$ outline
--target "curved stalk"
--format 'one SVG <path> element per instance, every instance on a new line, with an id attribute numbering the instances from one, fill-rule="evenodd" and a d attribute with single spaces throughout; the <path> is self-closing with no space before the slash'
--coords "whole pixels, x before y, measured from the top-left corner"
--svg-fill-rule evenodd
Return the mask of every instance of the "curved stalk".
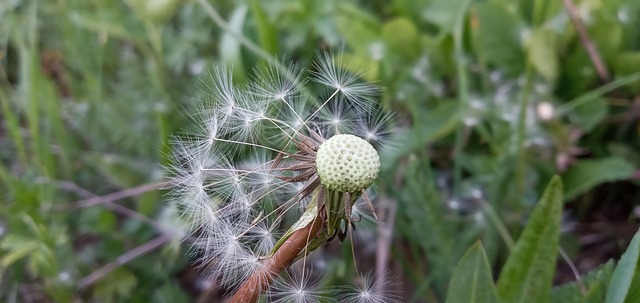
<path id="1" fill-rule="evenodd" d="M 293 232 L 288 238 L 277 250 L 273 255 L 264 260 L 262 269 L 255 272 L 243 283 L 235 294 L 230 298 L 229 303 L 255 303 L 264 290 L 269 286 L 275 277 L 292 263 L 294 262 L 307 246 L 320 232 L 324 225 L 319 213 L 308 225 Z"/>

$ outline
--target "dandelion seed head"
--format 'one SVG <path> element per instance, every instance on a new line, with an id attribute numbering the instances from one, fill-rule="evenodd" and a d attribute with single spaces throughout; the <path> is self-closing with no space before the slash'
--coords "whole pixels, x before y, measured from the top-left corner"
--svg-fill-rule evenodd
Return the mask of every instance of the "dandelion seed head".
<path id="1" fill-rule="evenodd" d="M 198 113 L 190 117 L 193 131 L 178 135 L 172 142 L 174 149 L 173 162 L 170 166 L 172 190 L 169 197 L 181 214 L 195 240 L 192 251 L 205 273 L 223 286 L 233 289 L 253 274 L 267 274 L 260 259 L 269 256 L 281 235 L 300 217 L 316 193 L 322 190 L 354 193 L 352 203 L 371 186 L 377 177 L 380 166 L 378 150 L 387 146 L 393 134 L 393 117 L 381 111 L 375 99 L 379 91 L 373 85 L 363 82 L 351 62 L 346 62 L 342 56 L 321 55 L 316 58 L 310 73 L 293 66 L 285 69 L 275 65 L 257 67 L 249 85 L 234 84 L 230 68 L 219 67 L 204 75 L 200 88 L 207 96 L 196 100 Z M 317 302 L 321 297 L 306 275 L 296 284 L 281 284 L 280 295 L 272 302 Z M 321 87 L 317 95 L 307 87 L 307 82 L 313 82 Z M 340 203 L 325 197 L 325 203 Z"/>
<path id="2" fill-rule="evenodd" d="M 353 193 L 369 187 L 377 178 L 380 167 L 379 157 L 376 150 L 366 141 L 358 137 L 347 134 L 341 134 L 332 137 L 320 145 L 316 161 L 318 175 L 322 184 L 330 190 Z"/>

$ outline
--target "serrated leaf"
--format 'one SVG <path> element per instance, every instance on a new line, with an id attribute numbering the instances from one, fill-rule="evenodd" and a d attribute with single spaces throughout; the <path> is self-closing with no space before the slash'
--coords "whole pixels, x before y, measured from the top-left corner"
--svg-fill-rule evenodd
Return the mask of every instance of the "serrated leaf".
<path id="1" fill-rule="evenodd" d="M 495 287 L 493 283 L 490 266 L 484 250 L 480 242 L 476 242 L 471 248 L 469 248 L 456 267 L 451 280 L 447 297 L 446 303 L 486 303 L 499 302 Z"/>
<path id="2" fill-rule="evenodd" d="M 640 229 L 633 238 L 629 246 L 621 258 L 613 273 L 607 289 L 606 298 L 606 303 L 624 303 L 630 290 L 633 279 L 637 271 L 638 260 L 640 256 Z"/>
<path id="3" fill-rule="evenodd" d="M 631 177 L 634 172 L 634 168 L 632 164 L 622 158 L 614 157 L 609 158 L 586 160 L 579 161 L 567 171 L 563 178 L 565 186 L 565 199 L 569 200 L 586 191 L 602 183 L 626 179 Z"/>
<path id="4" fill-rule="evenodd" d="M 524 230 L 516 243 L 503 268 L 497 284 L 497 289 L 501 299 L 505 302 L 514 303 L 528 303 L 549 302 L 559 240 L 560 222 L 563 202 L 562 195 L 562 182 L 559 177 L 555 176 L 548 185 L 542 197 L 535 208 Z"/>

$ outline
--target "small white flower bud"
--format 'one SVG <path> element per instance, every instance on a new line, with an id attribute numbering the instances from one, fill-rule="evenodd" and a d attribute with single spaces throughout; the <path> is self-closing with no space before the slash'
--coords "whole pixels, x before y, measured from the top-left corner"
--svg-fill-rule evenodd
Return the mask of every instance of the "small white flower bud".
<path id="1" fill-rule="evenodd" d="M 347 134 L 340 134 L 332 137 L 321 144 L 318 150 L 316 160 L 316 169 L 321 182 L 326 188 L 333 191 L 354 193 L 370 186 L 378 176 L 380 165 L 379 157 L 376 150 L 366 141 L 358 137 Z"/>

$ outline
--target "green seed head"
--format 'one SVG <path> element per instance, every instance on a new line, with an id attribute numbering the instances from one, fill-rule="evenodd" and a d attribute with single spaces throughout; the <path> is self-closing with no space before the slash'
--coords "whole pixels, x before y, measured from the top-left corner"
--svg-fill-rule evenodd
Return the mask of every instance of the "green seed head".
<path id="1" fill-rule="evenodd" d="M 366 141 L 356 136 L 345 134 L 340 134 L 332 137 L 321 144 L 317 152 L 316 163 L 317 173 L 323 186 L 333 191 L 354 193 L 366 188 L 372 184 L 378 175 L 380 167 L 379 157 L 376 150 Z"/>

